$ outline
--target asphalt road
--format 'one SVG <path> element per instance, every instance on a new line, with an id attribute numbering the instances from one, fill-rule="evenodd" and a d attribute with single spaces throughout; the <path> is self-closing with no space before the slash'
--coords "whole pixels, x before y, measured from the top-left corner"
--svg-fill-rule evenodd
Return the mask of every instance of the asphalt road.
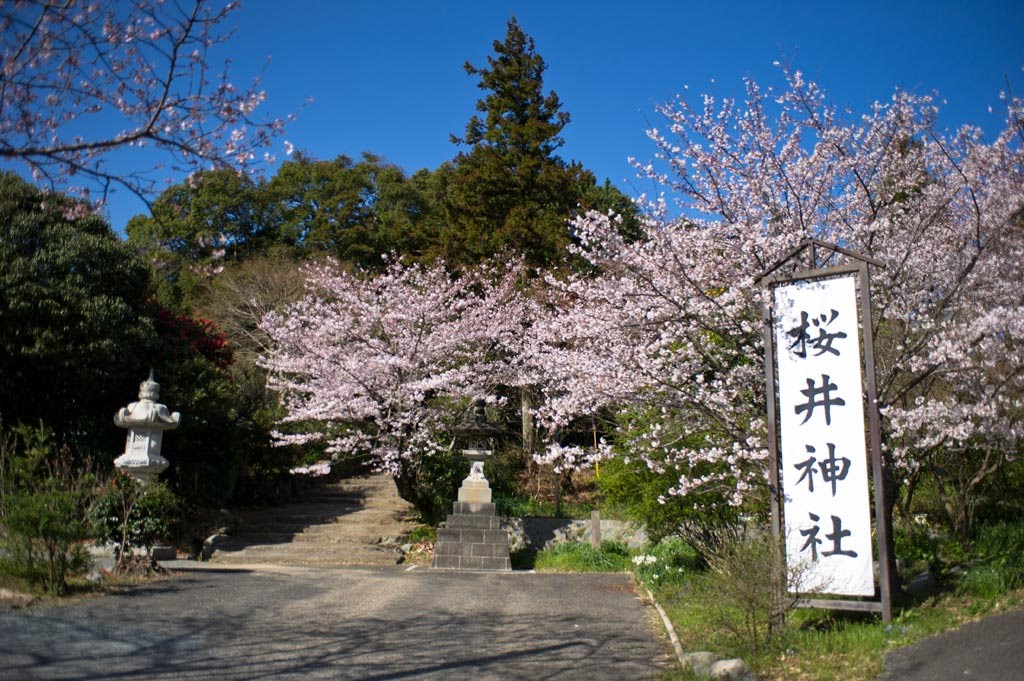
<path id="1" fill-rule="evenodd" d="M 890 651 L 886 656 L 884 672 L 877 681 L 1019 681 L 1024 678 L 1024 610 L 1017 610 L 967 624 L 953 631 L 928 638 L 914 645 Z"/>
<path id="2" fill-rule="evenodd" d="M 422 567 L 409 572 L 400 567 L 375 569 L 268 568 L 253 569 L 193 568 L 120 594 L 104 596 L 69 605 L 0 613 L 0 680 L 245 679 L 644 679 L 671 665 L 670 651 L 652 608 L 638 598 L 627 575 L 434 572 Z"/>

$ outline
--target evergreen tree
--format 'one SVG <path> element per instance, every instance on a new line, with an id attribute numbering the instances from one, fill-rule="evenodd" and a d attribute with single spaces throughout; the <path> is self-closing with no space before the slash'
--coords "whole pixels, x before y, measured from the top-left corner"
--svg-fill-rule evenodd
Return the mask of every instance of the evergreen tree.
<path id="1" fill-rule="evenodd" d="M 45 194 L 12 173 L 0 173 L 0 416 L 7 427 L 20 422 L 34 427 L 42 421 L 62 439 L 74 437 L 73 445 L 93 453 L 113 450 L 121 436 L 110 424 L 110 416 L 125 397 L 134 394 L 140 373 L 148 366 L 147 351 L 156 339 L 152 324 L 145 314 L 145 298 L 148 276 L 146 263 L 132 248 L 117 237 L 106 222 L 60 194 Z"/>
<path id="2" fill-rule="evenodd" d="M 465 64 L 467 75 L 479 77 L 478 87 L 488 94 L 478 102 L 463 137 L 451 136 L 454 143 L 472 147 L 437 169 L 434 187 L 438 193 L 437 236 L 439 254 L 454 265 L 470 264 L 509 250 L 522 252 L 532 265 L 543 266 L 559 262 L 570 239 L 566 221 L 581 208 L 602 210 L 625 203 L 598 189 L 594 175 L 580 164 L 563 161 L 555 152 L 563 145 L 562 131 L 571 119 L 554 91 L 544 92 L 543 75 L 547 65 L 535 49 L 534 40 L 511 18 L 503 41 L 495 41 L 486 68 Z"/>

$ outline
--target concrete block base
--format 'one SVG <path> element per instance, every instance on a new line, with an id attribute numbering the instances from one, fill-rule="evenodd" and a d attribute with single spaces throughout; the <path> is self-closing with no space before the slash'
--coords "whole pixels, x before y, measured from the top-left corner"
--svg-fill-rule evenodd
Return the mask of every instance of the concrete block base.
<path id="1" fill-rule="evenodd" d="M 449 515 L 445 527 L 439 528 L 432 568 L 444 569 L 511 571 L 508 532 L 500 526 L 500 520 L 495 514 L 494 503 L 476 503 L 459 501 L 454 504 L 453 513 Z"/>

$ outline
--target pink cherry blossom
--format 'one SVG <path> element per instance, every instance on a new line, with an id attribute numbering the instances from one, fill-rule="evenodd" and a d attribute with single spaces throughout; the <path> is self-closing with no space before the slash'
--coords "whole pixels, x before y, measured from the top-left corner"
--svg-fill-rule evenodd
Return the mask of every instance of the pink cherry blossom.
<path id="1" fill-rule="evenodd" d="M 674 219 L 663 196 L 645 202 L 651 214 L 643 240 L 624 242 L 609 215 L 589 214 L 575 223 L 580 253 L 597 273 L 549 279 L 557 313 L 534 322 L 524 361 L 534 369 L 545 398 L 536 415 L 551 429 L 563 428 L 577 418 L 631 409 L 661 416 L 646 433 L 622 440 L 619 447 L 657 467 L 669 460 L 684 470 L 708 469 L 704 475 L 680 478 L 675 494 L 709 486 L 729 489 L 735 502 L 766 482 L 767 455 L 762 317 L 765 296 L 755 276 L 804 239 L 813 236 L 884 261 L 888 267 L 872 271 L 873 318 L 886 464 L 893 493 L 904 479 L 902 501 L 912 493 L 913 481 L 938 452 L 975 452 L 980 462 L 968 477 L 976 486 L 1019 450 L 1024 429 L 1024 299 L 1020 283 L 1024 278 L 1024 157 L 1020 100 L 1008 100 L 1007 127 L 988 141 L 979 129 L 940 130 L 933 98 L 899 91 L 860 117 L 831 106 L 824 92 L 796 71 L 782 70 L 787 87 L 768 91 L 748 80 L 744 101 L 703 97 L 696 106 L 683 98 L 659 108 L 666 129 L 648 131 L 658 151 L 652 163 L 635 163 L 638 171 L 664 186 L 677 204 Z"/>
<path id="2" fill-rule="evenodd" d="M 263 361 L 270 374 L 269 386 L 281 393 L 286 414 L 278 441 L 287 444 L 327 438 L 330 452 L 337 457 L 370 456 L 379 468 L 399 476 L 403 465 L 416 457 L 427 456 L 451 445 L 451 427 L 460 417 L 470 398 L 494 399 L 496 385 L 510 383 L 522 333 L 523 304 L 516 290 L 516 270 L 504 275 L 473 273 L 454 278 L 440 265 L 429 268 L 393 262 L 384 273 L 375 276 L 347 270 L 333 261 L 307 267 L 307 295 L 280 313 L 267 315 L 262 325 L 273 341 L 274 349 Z"/>
<path id="3" fill-rule="evenodd" d="M 68 184 L 73 180 L 94 186 L 101 202 L 113 185 L 122 185 L 148 201 L 157 183 L 170 172 L 187 173 L 210 167 L 248 168 L 256 157 L 255 150 L 269 147 L 284 128 L 283 120 L 255 118 L 255 109 L 267 99 L 257 78 L 246 88 L 235 88 L 226 69 L 218 72 L 210 64 L 211 51 L 231 37 L 222 25 L 238 3 L 220 5 L 204 0 L 181 2 L 154 2 L 147 0 L 84 2 L 77 0 L 23 0 L 0 3 L 0 158 L 23 163 L 35 179 L 46 187 L 74 193 L 83 191 Z M 126 174 L 112 169 L 107 161 L 112 151 L 142 147 L 158 150 L 166 163 Z"/>

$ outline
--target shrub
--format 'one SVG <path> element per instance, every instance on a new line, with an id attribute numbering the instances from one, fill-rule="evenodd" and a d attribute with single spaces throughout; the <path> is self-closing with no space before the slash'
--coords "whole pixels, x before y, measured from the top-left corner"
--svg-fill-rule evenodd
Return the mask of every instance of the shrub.
<path id="1" fill-rule="evenodd" d="M 89 537 L 87 510 L 92 497 L 93 478 L 85 466 L 75 467 L 68 447 L 54 445 L 52 432 L 42 426 L 36 428 L 20 427 L 9 433 L 0 435 L 0 572 L 26 581 L 51 593 L 60 594 L 67 590 L 68 579 L 87 570 L 90 561 L 82 543 Z"/>
<path id="2" fill-rule="evenodd" d="M 396 479 L 396 484 L 402 497 L 414 505 L 422 522 L 431 525 L 436 525 L 447 517 L 457 496 L 459 486 L 469 471 L 469 461 L 458 452 L 444 450 L 425 456 L 421 456 L 411 460 L 403 460 L 401 474 Z"/>
<path id="3" fill-rule="evenodd" d="M 998 523 L 982 527 L 974 543 L 974 555 L 979 560 L 1005 572 L 1016 580 L 1024 579 L 1024 521 Z"/>
<path id="4" fill-rule="evenodd" d="M 601 462 L 601 474 L 598 484 L 608 506 L 624 508 L 632 519 L 644 524 L 649 537 L 654 541 L 673 536 L 681 538 L 705 557 L 744 536 L 747 519 L 766 515 L 768 506 L 766 493 L 753 490 L 743 495 L 742 505 L 737 504 L 733 494 L 736 487 L 730 480 L 743 475 L 742 467 L 753 465 L 739 458 L 731 463 L 719 460 L 690 459 L 679 452 L 700 450 L 723 435 L 706 430 L 694 430 L 690 417 L 679 411 L 637 407 L 624 410 L 617 415 L 618 428 L 612 441 L 616 456 Z M 681 480 L 716 480 L 716 483 L 694 483 L 683 494 L 678 490 Z M 673 442 L 670 447 L 656 443 Z"/>
<path id="5" fill-rule="evenodd" d="M 669 538 L 648 547 L 645 552 L 632 557 L 634 574 L 645 584 L 652 589 L 670 584 L 679 585 L 691 574 L 705 570 L 708 565 L 691 546 L 679 538 Z"/>
<path id="6" fill-rule="evenodd" d="M 421 525 L 413 528 L 405 539 L 408 542 L 413 544 L 427 542 L 436 542 L 437 532 L 433 527 Z"/>
<path id="7" fill-rule="evenodd" d="M 962 576 L 958 586 L 959 592 L 985 599 L 996 599 L 1009 591 L 1024 586 L 1024 522 L 1003 522 L 981 527 L 974 542 L 973 554 L 976 564 Z"/>
<path id="8" fill-rule="evenodd" d="M 937 574 L 941 572 L 945 564 L 963 559 L 964 553 L 959 541 L 947 530 L 926 525 L 916 525 L 909 527 L 898 523 L 894 528 L 893 536 L 894 548 L 896 557 L 907 562 L 912 573 L 927 570 Z"/>
<path id="9" fill-rule="evenodd" d="M 731 641 L 737 649 L 756 656 L 775 645 L 782 639 L 788 614 L 797 606 L 798 598 L 791 594 L 799 592 L 805 567 L 798 565 L 784 566 L 777 540 L 770 535 L 759 535 L 723 546 L 709 557 L 710 570 L 707 574 L 702 592 L 707 619 L 723 637 Z"/>
<path id="10" fill-rule="evenodd" d="M 91 215 L 72 220 L 64 214 L 74 204 L 57 193 L 44 194 L 11 173 L 0 173 L 0 412 L 9 424 L 46 422 L 75 452 L 85 452 L 97 458 L 109 455 L 123 438 L 110 424 L 111 415 L 131 397 L 145 371 L 155 336 L 151 320 L 144 313 L 148 273 L 147 264 L 132 247 L 124 243 L 101 217 Z"/>
<path id="11" fill-rule="evenodd" d="M 183 508 L 182 502 L 162 482 L 152 482 L 144 486 L 120 471 L 115 471 L 94 503 L 91 514 L 92 524 L 96 539 L 113 543 L 118 570 L 126 570 L 136 550 L 143 549 L 148 556 L 153 545 L 160 541 L 167 541 L 176 538 L 180 525 Z"/>

